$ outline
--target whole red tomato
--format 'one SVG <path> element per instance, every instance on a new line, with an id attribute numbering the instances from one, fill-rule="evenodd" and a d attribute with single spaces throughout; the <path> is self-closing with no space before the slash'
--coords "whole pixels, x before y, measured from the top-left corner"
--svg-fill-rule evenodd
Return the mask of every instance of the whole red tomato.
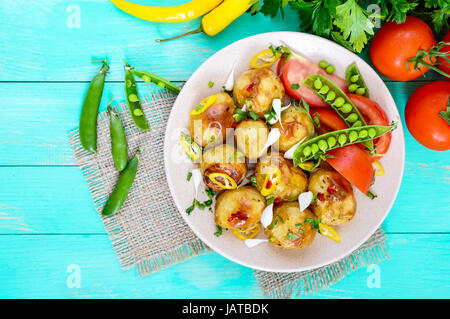
<path id="1" fill-rule="evenodd" d="M 421 66 L 416 70 L 413 69 L 414 63 L 407 62 L 408 59 L 415 57 L 419 49 L 428 50 L 436 44 L 435 38 L 429 26 L 423 21 L 415 17 L 407 17 L 405 22 L 400 24 L 391 21 L 384 24 L 375 35 L 370 46 L 370 57 L 374 65 L 378 71 L 390 79 L 398 81 L 408 81 L 416 78 L 422 75 L 421 70 L 424 74 L 429 69 Z M 427 59 L 424 60 L 428 63 L 432 63 Z"/>
<path id="2" fill-rule="evenodd" d="M 439 69 L 440 69 L 448 74 L 450 74 L 450 62 L 449 62 L 445 60 L 441 57 L 439 57 L 438 60 L 438 65 Z M 450 58 L 450 45 L 445 45 L 440 51 L 440 52 L 445 53 L 447 53 L 447 57 Z M 444 37 L 443 36 L 442 42 L 446 42 L 449 43 L 450 41 L 450 31 L 448 31 Z"/>
<path id="3" fill-rule="evenodd" d="M 445 151 L 450 149 L 450 124 L 438 113 L 445 112 L 450 113 L 447 109 L 450 95 L 450 81 L 434 81 L 421 86 L 413 93 L 406 104 L 405 113 L 406 124 L 411 135 L 420 143 L 426 147 L 435 150 Z"/>

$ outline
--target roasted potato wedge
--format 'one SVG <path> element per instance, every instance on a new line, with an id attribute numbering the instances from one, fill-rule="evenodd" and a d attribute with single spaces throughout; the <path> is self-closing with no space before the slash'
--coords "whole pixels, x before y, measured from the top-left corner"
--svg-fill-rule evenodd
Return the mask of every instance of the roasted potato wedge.
<path id="1" fill-rule="evenodd" d="M 196 115 L 190 115 L 189 126 L 190 135 L 192 136 L 195 142 L 204 147 L 218 145 L 225 141 L 227 133 L 227 129 L 232 127 L 234 123 L 233 113 L 234 115 L 234 103 L 232 98 L 226 93 L 220 92 L 222 93 L 217 93 L 217 97 L 214 103 L 203 112 Z"/>
<path id="2" fill-rule="evenodd" d="M 286 202 L 275 206 L 273 211 L 274 215 L 272 222 L 264 231 L 269 240 L 272 245 L 285 249 L 300 249 L 309 246 L 312 242 L 316 234 L 317 230 L 313 228 L 312 223 L 305 221 L 309 218 L 315 218 L 314 214 L 308 209 L 300 211 L 298 202 Z"/>
<path id="3" fill-rule="evenodd" d="M 265 178 L 264 172 L 268 170 L 272 167 L 278 168 L 281 172 L 281 180 L 272 194 L 276 198 L 280 198 L 283 200 L 295 200 L 302 192 L 306 191 L 308 184 L 308 180 L 306 175 L 301 169 L 294 167 L 291 161 L 287 159 L 285 159 L 281 153 L 274 152 L 270 152 L 265 156 L 261 157 L 256 165 L 255 172 L 256 181 L 258 190 L 261 190 L 263 186 Z"/>
<path id="4" fill-rule="evenodd" d="M 310 135 L 314 133 L 315 129 L 313 124 L 306 113 L 296 109 L 292 106 L 282 112 L 281 117 L 282 126 L 281 127 L 280 122 L 276 122 L 273 126 L 273 128 L 278 128 L 281 134 L 278 143 L 278 147 L 280 151 L 285 152 L 299 142 L 303 140 L 305 141 L 308 140 Z"/>
<path id="5" fill-rule="evenodd" d="M 235 130 L 235 138 L 238 149 L 242 151 L 247 158 L 251 160 L 256 160 L 264 146 L 267 141 L 269 130 L 265 122 L 261 120 L 257 120 L 257 121 L 249 119 L 243 121 L 238 124 Z"/>
<path id="6" fill-rule="evenodd" d="M 210 187 L 216 191 L 220 191 L 225 190 L 213 182 L 208 176 L 212 173 L 220 173 L 228 175 L 230 177 L 238 184 L 244 179 L 247 173 L 247 168 L 244 155 L 234 147 L 226 144 L 222 144 L 209 149 L 203 154 L 203 155 L 200 167 L 204 182 L 206 186 Z"/>
<path id="7" fill-rule="evenodd" d="M 260 222 L 261 216 L 266 204 L 265 198 L 252 186 L 243 186 L 236 189 L 226 191 L 219 195 L 215 207 L 215 220 L 216 224 L 224 228 L 234 230 L 238 230 L 243 232 L 256 226 L 256 224 Z"/>
<path id="8" fill-rule="evenodd" d="M 233 96 L 241 108 L 245 103 L 248 107 L 247 111 L 251 105 L 251 110 L 257 114 L 262 118 L 264 114 L 270 111 L 273 99 L 277 98 L 283 101 L 285 94 L 285 90 L 281 81 L 275 73 L 270 68 L 263 68 L 259 69 L 253 69 L 245 71 L 236 81 L 234 87 Z"/>
<path id="9" fill-rule="evenodd" d="M 313 194 L 318 194 L 317 199 L 310 205 L 316 217 L 321 218 L 323 224 L 330 225 L 338 225 L 347 222 L 353 218 L 355 214 L 357 206 L 352 187 L 350 183 L 336 171 L 322 168 L 311 174 L 308 187 L 309 191 L 313 192 Z"/>

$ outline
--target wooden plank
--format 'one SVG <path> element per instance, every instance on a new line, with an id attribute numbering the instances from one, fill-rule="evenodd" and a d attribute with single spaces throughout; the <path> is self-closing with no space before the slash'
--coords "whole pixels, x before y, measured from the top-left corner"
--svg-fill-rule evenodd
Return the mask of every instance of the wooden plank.
<path id="1" fill-rule="evenodd" d="M 240 266 L 214 253 L 198 257 L 143 278 L 139 278 L 133 270 L 122 271 L 106 236 L 101 235 L 69 236 L 30 236 L 2 235 L 0 242 L 0 283 L 0 298 L 187 298 L 253 298 L 261 296 L 251 269 Z M 380 263 L 378 268 L 363 268 L 352 273 L 329 289 L 307 296 L 308 298 L 450 298 L 450 278 L 448 270 L 450 259 L 450 235 L 400 234 L 389 234 L 388 239 L 391 259 Z M 67 282 L 74 274 L 79 268 L 80 288 L 69 288 Z M 380 288 L 370 288 L 367 283 L 376 271 L 380 276 Z"/>

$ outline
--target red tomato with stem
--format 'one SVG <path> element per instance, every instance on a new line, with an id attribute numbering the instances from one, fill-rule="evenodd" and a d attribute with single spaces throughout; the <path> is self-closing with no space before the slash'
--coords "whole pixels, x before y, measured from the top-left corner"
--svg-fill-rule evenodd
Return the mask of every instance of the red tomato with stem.
<path id="1" fill-rule="evenodd" d="M 392 21 L 386 22 L 378 31 L 375 35 L 370 46 L 370 57 L 376 69 L 381 73 L 392 80 L 401 81 L 407 81 L 415 79 L 428 71 L 428 69 L 422 65 L 415 71 L 413 62 L 407 62 L 408 59 L 415 57 L 419 49 L 423 49 L 427 51 L 436 44 L 435 38 L 432 31 L 428 25 L 419 18 L 408 16 L 404 23 L 398 24 Z M 425 58 L 425 62 L 432 64 L 429 58 Z"/>
<path id="2" fill-rule="evenodd" d="M 440 57 L 438 59 L 438 68 L 445 72 L 445 73 L 450 74 L 450 62 L 446 61 L 444 58 Z M 442 53 L 446 53 L 447 58 L 449 58 L 450 60 L 450 45 L 446 45 L 439 51 Z M 448 31 L 444 37 L 443 36 L 442 42 L 445 42 L 450 43 L 450 31 Z"/>
<path id="3" fill-rule="evenodd" d="M 433 150 L 444 151 L 450 149 L 450 122 L 450 107 L 449 103 L 450 91 L 450 81 L 435 81 L 420 86 L 410 97 L 407 102 L 405 110 L 405 120 L 409 131 L 416 140 L 424 146 Z M 443 117 L 447 116 L 448 121 Z"/>
<path id="4" fill-rule="evenodd" d="M 327 162 L 338 172 L 352 184 L 362 192 L 366 194 L 369 190 L 374 178 L 374 170 L 372 166 L 370 158 L 367 152 L 354 144 L 326 152 L 334 157 L 328 158 Z M 311 108 L 310 113 L 313 118 L 317 113 L 319 116 L 320 128 L 323 133 L 347 128 L 347 126 L 337 113 L 331 109 L 321 108 Z"/>
<path id="5" fill-rule="evenodd" d="M 325 76 L 336 84 L 345 92 L 347 92 L 347 84 L 345 79 L 339 77 L 334 74 L 329 74 L 316 63 L 303 57 L 301 57 L 293 54 L 288 57 L 285 63 L 286 58 L 279 59 L 277 70 L 278 75 L 282 71 L 280 76 L 287 94 L 292 98 L 299 100 L 304 99 L 310 106 L 325 107 L 329 105 L 324 102 L 310 89 L 303 84 L 303 82 L 309 75 L 318 74 Z"/>

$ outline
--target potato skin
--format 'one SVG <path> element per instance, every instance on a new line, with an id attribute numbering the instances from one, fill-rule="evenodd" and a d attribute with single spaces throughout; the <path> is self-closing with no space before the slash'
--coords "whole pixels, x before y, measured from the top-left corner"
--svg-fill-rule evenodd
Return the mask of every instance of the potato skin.
<path id="1" fill-rule="evenodd" d="M 247 173 L 247 167 L 243 156 L 236 158 L 237 150 L 235 147 L 225 144 L 223 144 L 209 149 L 203 154 L 201 163 L 200 164 L 200 169 L 203 176 L 203 179 L 206 186 L 210 187 L 216 191 L 224 190 L 207 178 L 210 173 L 223 173 L 228 175 L 234 179 L 238 185 L 244 178 Z"/>
<path id="2" fill-rule="evenodd" d="M 305 220 L 309 218 L 315 218 L 314 214 L 308 209 L 306 209 L 302 212 L 300 211 L 298 202 L 285 202 L 274 207 L 274 218 L 271 225 L 268 226 L 264 231 L 266 235 L 270 240 L 268 241 L 274 246 L 285 249 L 299 249 L 307 247 L 311 244 L 315 237 L 317 230 L 312 227 L 312 223 L 310 222 L 305 223 Z M 287 238 L 290 232 L 299 237 L 291 239 Z M 300 225 L 301 223 L 301 227 L 297 227 Z"/>
<path id="3" fill-rule="evenodd" d="M 190 134 L 198 144 L 204 147 L 208 145 L 220 144 L 226 140 L 226 129 L 232 127 L 234 123 L 233 113 L 234 115 L 233 99 L 226 93 L 221 92 L 217 94 L 217 98 L 214 104 L 209 107 L 203 112 L 197 115 L 190 115 L 189 124 L 188 129 L 189 127 Z"/>
<path id="4" fill-rule="evenodd" d="M 304 139 L 304 141 L 308 140 L 311 132 L 313 135 L 315 131 L 313 124 L 306 113 L 296 109 L 292 106 L 282 112 L 281 119 L 283 126 L 282 128 L 278 121 L 273 127 L 279 129 L 281 134 L 280 138 L 278 142 L 278 147 L 280 151 L 285 152 L 299 142 Z"/>
<path id="5" fill-rule="evenodd" d="M 329 169 L 320 169 L 311 174 L 308 187 L 313 194 L 321 193 L 322 201 L 319 196 L 311 205 L 311 207 L 315 215 L 322 220 L 322 223 L 329 225 L 338 225 L 347 222 L 353 218 L 355 214 L 357 206 L 352 187 L 349 182 L 336 171 Z"/>
<path id="6" fill-rule="evenodd" d="M 235 230 L 244 231 L 253 227 L 260 222 L 261 216 L 266 204 L 265 198 L 252 186 L 243 186 L 236 189 L 224 191 L 218 198 L 215 205 L 215 220 L 216 224 L 224 228 Z"/>
<path id="7" fill-rule="evenodd" d="M 234 87 L 233 96 L 241 108 L 245 103 L 245 101 L 251 99 L 247 104 L 252 106 L 251 110 L 261 117 L 271 109 L 273 99 L 277 98 L 283 101 L 285 94 L 285 90 L 281 81 L 275 73 L 270 68 L 263 68 L 259 69 L 253 69 L 245 71 L 236 81 Z"/>
<path id="8" fill-rule="evenodd" d="M 235 130 L 235 138 L 238 149 L 242 151 L 247 158 L 251 160 L 255 160 L 258 158 L 261 151 L 268 139 L 269 130 L 265 122 L 261 120 L 254 121 L 250 119 L 239 122 Z"/>
<path id="9" fill-rule="evenodd" d="M 261 157 L 256 165 L 255 172 L 256 181 L 258 190 L 262 189 L 265 177 L 263 176 L 263 172 L 266 167 L 276 167 L 280 169 L 281 173 L 281 180 L 277 187 L 272 194 L 276 198 L 280 198 L 283 200 L 295 200 L 302 192 L 306 191 L 308 184 L 308 180 L 306 175 L 301 169 L 294 167 L 291 161 L 287 159 L 285 159 L 281 153 L 274 152 L 270 152 L 265 156 Z"/>

